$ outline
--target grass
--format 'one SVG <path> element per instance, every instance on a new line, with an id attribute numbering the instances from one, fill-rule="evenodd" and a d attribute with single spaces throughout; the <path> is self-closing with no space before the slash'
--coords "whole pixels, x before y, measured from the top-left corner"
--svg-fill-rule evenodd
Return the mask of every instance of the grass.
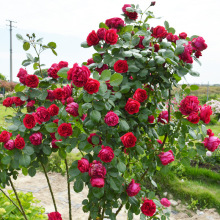
<path id="1" fill-rule="evenodd" d="M 212 130 L 216 137 L 219 133 L 220 135 L 220 122 L 216 123 L 218 124 L 212 125 L 206 125 L 207 130 L 208 129 L 212 129 Z"/>

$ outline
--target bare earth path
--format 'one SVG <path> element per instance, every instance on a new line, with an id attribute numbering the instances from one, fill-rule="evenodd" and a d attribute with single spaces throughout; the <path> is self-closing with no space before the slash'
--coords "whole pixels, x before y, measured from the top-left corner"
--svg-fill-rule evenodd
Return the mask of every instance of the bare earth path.
<path id="1" fill-rule="evenodd" d="M 28 176 L 24 176 L 20 173 L 18 179 L 13 183 L 18 191 L 28 192 L 32 192 L 34 196 L 41 201 L 40 205 L 41 205 L 46 209 L 46 213 L 53 212 L 54 210 L 53 204 L 44 174 L 42 173 L 37 173 L 35 177 L 32 178 Z M 68 204 L 67 189 L 66 178 L 61 175 L 57 173 L 48 173 L 49 176 L 59 212 L 62 214 L 63 220 L 68 220 Z M 175 207 L 179 212 L 172 211 L 171 220 L 187 220 L 191 219 L 196 220 L 220 220 L 220 215 L 213 209 L 208 209 L 201 211 L 197 211 L 197 214 L 190 211 L 186 210 L 186 208 L 180 204 Z M 85 189 L 79 193 L 75 193 L 72 188 L 74 184 L 71 184 L 71 188 L 72 210 L 73 220 L 88 220 L 88 214 L 82 211 L 82 202 L 87 196 L 87 189 Z M 117 218 L 117 220 L 125 220 L 127 219 L 126 215 L 125 210 L 122 209 Z M 135 216 L 135 220 L 141 219 L 137 216 Z M 190 213 L 190 217 L 185 213 Z"/>

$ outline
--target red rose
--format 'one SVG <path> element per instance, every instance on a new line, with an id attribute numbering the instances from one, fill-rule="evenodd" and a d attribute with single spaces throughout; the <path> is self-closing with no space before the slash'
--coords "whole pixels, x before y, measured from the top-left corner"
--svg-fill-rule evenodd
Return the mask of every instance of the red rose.
<path id="1" fill-rule="evenodd" d="M 0 142 L 3 142 L 4 143 L 10 140 L 10 138 L 12 135 L 13 134 L 9 132 L 4 130 L 4 131 L 1 132 L 0 137 Z"/>
<path id="2" fill-rule="evenodd" d="M 205 139 L 202 143 L 204 144 L 205 148 L 206 148 L 210 151 L 213 152 L 217 149 L 220 144 L 220 139 L 216 137 L 212 136 L 207 137 L 209 138 L 205 138 Z"/>
<path id="3" fill-rule="evenodd" d="M 95 187 L 100 188 L 104 187 L 105 182 L 104 179 L 105 178 L 91 178 L 90 180 L 92 187 Z"/>
<path id="4" fill-rule="evenodd" d="M 39 80 L 37 76 L 35 75 L 28 75 L 26 78 L 25 82 L 27 86 L 33 88 L 37 88 L 39 83 Z"/>
<path id="5" fill-rule="evenodd" d="M 119 119 L 118 115 L 113 112 L 114 111 L 109 111 L 106 115 L 104 119 L 105 123 L 109 126 L 114 126 L 118 124 L 119 120 Z"/>
<path id="6" fill-rule="evenodd" d="M 93 145 L 94 148 L 95 144 L 92 143 L 92 138 L 93 136 L 97 136 L 99 139 L 99 144 L 97 145 L 101 145 L 102 144 L 101 137 L 95 133 L 91 133 L 89 137 L 87 139 L 88 142 Z"/>
<path id="7" fill-rule="evenodd" d="M 99 91 L 100 83 L 99 81 L 91 78 L 89 78 L 85 86 L 84 85 L 84 90 L 86 90 L 89 94 L 93 94 L 98 92 Z"/>
<path id="8" fill-rule="evenodd" d="M 149 200 L 145 198 L 144 201 L 144 202 L 141 207 L 141 210 L 144 215 L 149 216 L 153 216 L 156 211 L 156 206 L 154 202 L 152 201 L 154 200 Z"/>
<path id="9" fill-rule="evenodd" d="M 185 32 L 183 32 L 179 34 L 180 39 L 186 39 L 187 35 Z"/>
<path id="10" fill-rule="evenodd" d="M 14 140 L 15 146 L 17 149 L 23 149 L 25 147 L 25 143 L 24 138 L 23 138 L 18 134 L 16 137 L 15 142 Z"/>
<path id="11" fill-rule="evenodd" d="M 69 104 L 73 102 L 74 102 L 74 98 L 72 97 L 68 97 L 66 101 L 68 105 Z"/>
<path id="12" fill-rule="evenodd" d="M 153 123 L 155 119 L 153 115 L 149 116 L 148 117 L 148 121 L 149 123 Z"/>
<path id="13" fill-rule="evenodd" d="M 132 179 L 132 180 L 128 186 L 126 190 L 127 193 L 129 197 L 131 197 L 137 195 L 141 189 L 140 185 L 142 184 L 135 183 L 134 179 Z"/>
<path id="14" fill-rule="evenodd" d="M 99 43 L 99 39 L 95 31 L 94 30 L 90 33 L 89 34 L 87 37 L 87 44 L 90 46 L 97 45 Z"/>
<path id="15" fill-rule="evenodd" d="M 158 122 L 165 124 L 168 123 L 168 122 L 169 118 L 168 120 L 169 114 L 168 116 L 168 111 L 163 111 L 159 114 L 158 118 Z"/>
<path id="16" fill-rule="evenodd" d="M 171 202 L 166 198 L 162 198 L 160 201 L 163 206 L 165 207 L 169 207 L 171 204 Z"/>
<path id="17" fill-rule="evenodd" d="M 50 133 L 50 135 L 52 139 L 52 140 L 56 139 L 55 135 L 55 131 L 54 133 Z"/>
<path id="18" fill-rule="evenodd" d="M 184 60 L 182 61 L 188 63 L 193 63 L 193 60 L 191 56 L 193 50 L 192 49 L 191 42 L 188 42 L 188 45 L 184 44 L 183 43 L 184 49 L 183 53 L 179 55 L 180 60 Z"/>
<path id="19" fill-rule="evenodd" d="M 64 61 L 60 61 L 58 64 L 58 65 L 60 69 L 66 67 L 68 67 L 68 62 Z"/>
<path id="20" fill-rule="evenodd" d="M 153 6 L 157 3 L 155 1 L 152 1 L 150 6 Z"/>
<path id="21" fill-rule="evenodd" d="M 102 145 L 101 148 L 102 148 L 99 153 L 98 156 L 102 161 L 107 163 L 112 161 L 114 157 L 114 152 L 112 148 L 111 147 Z"/>
<path id="22" fill-rule="evenodd" d="M 196 51 L 195 54 L 196 58 L 199 58 L 201 55 L 202 57 L 202 55 L 201 51 Z"/>
<path id="23" fill-rule="evenodd" d="M 128 65 L 126 60 L 118 60 L 114 65 L 114 70 L 119 73 L 126 73 L 128 70 Z"/>
<path id="24" fill-rule="evenodd" d="M 53 94 L 55 98 L 55 99 L 60 100 L 62 100 L 64 97 L 64 90 L 61 88 L 55 88 L 57 89 L 53 90 Z"/>
<path id="25" fill-rule="evenodd" d="M 193 49 L 195 50 L 202 51 L 206 49 L 207 48 L 207 44 L 206 44 L 204 39 L 201 37 L 197 37 L 199 38 L 193 38 L 192 43 Z"/>
<path id="26" fill-rule="evenodd" d="M 27 101 L 23 101 L 19 98 L 21 97 L 13 97 L 13 101 L 16 106 L 21 106 Z"/>
<path id="27" fill-rule="evenodd" d="M 57 105 L 53 104 L 46 110 L 49 112 L 50 116 L 53 116 L 58 115 L 59 111 L 59 107 Z"/>
<path id="28" fill-rule="evenodd" d="M 162 26 L 158 26 L 154 28 L 153 29 L 153 33 L 150 35 L 156 38 L 165 38 L 167 35 L 167 30 Z"/>
<path id="29" fill-rule="evenodd" d="M 90 165 L 89 170 L 89 176 L 93 178 L 104 178 L 106 174 L 106 170 L 105 168 L 100 161 L 98 161 L 94 160 Z"/>
<path id="30" fill-rule="evenodd" d="M 125 14 L 126 13 L 126 9 L 127 7 L 131 7 L 131 4 L 124 4 L 123 8 L 122 6 L 122 10 Z"/>
<path id="31" fill-rule="evenodd" d="M 73 102 L 68 104 L 67 103 L 66 110 L 67 112 L 73 116 L 76 117 L 79 115 L 78 111 L 79 105 L 77 103 Z"/>
<path id="32" fill-rule="evenodd" d="M 113 88 L 114 87 L 110 85 L 110 80 L 106 81 L 105 82 L 107 86 L 107 89 L 113 91 L 114 91 Z"/>
<path id="33" fill-rule="evenodd" d="M 141 49 L 144 49 L 145 47 L 142 42 L 144 38 L 144 36 L 139 36 L 140 40 L 137 46 L 135 46 Z"/>
<path id="34" fill-rule="evenodd" d="M 34 145 L 40 145 L 42 142 L 43 137 L 42 133 L 38 132 L 33 134 L 29 137 L 30 142 Z"/>
<path id="35" fill-rule="evenodd" d="M 126 148 L 134 147 L 136 143 L 137 139 L 132 132 L 129 132 L 127 133 L 121 137 L 120 138 L 123 144 Z"/>
<path id="36" fill-rule="evenodd" d="M 106 30 L 105 28 L 99 28 L 97 32 L 97 37 L 98 35 L 99 40 L 104 40 L 104 37 Z M 87 65 L 88 65 L 88 64 L 87 63 Z"/>
<path id="37" fill-rule="evenodd" d="M 104 70 L 108 69 L 108 65 L 107 64 L 103 64 L 102 67 L 98 68 L 97 66 L 95 69 L 98 73 L 99 71 L 99 75 L 101 75 L 101 74 Z"/>
<path id="38" fill-rule="evenodd" d="M 122 10 L 124 13 L 125 14 L 130 18 L 128 19 L 135 20 L 138 18 L 138 14 L 135 12 L 129 12 L 125 9 L 128 7 L 132 7 L 131 6 L 130 4 L 125 4 L 122 9 Z"/>
<path id="39" fill-rule="evenodd" d="M 72 130 L 71 124 L 69 123 L 62 123 L 58 128 L 58 133 L 59 135 L 64 137 L 71 136 L 73 131 Z"/>
<path id="40" fill-rule="evenodd" d="M 28 100 L 27 107 L 33 107 L 35 103 L 35 101 L 34 100 L 30 100 L 29 102 Z"/>
<path id="41" fill-rule="evenodd" d="M 46 98 L 46 99 L 51 101 L 51 102 L 55 100 L 54 91 L 52 90 L 47 90 L 48 94 Z"/>
<path id="42" fill-rule="evenodd" d="M 68 76 L 68 80 L 72 80 L 73 84 L 78 87 L 83 87 L 86 83 L 89 78 L 90 74 L 91 74 L 89 69 L 85 66 L 79 67 L 77 63 L 75 63 L 71 69 L 67 72 Z"/>
<path id="43" fill-rule="evenodd" d="M 171 42 L 174 42 L 176 45 L 176 41 L 180 39 L 179 38 L 177 35 L 173 35 L 172 33 L 168 33 L 166 37 L 167 40 Z"/>
<path id="44" fill-rule="evenodd" d="M 154 52 L 158 52 L 160 48 L 160 45 L 156 43 L 155 45 L 154 43 Z"/>
<path id="45" fill-rule="evenodd" d="M 104 39 L 107 44 L 111 44 L 112 45 L 116 44 L 118 40 L 118 36 L 115 29 L 109 29 L 111 30 L 107 30 L 105 33 Z"/>
<path id="46" fill-rule="evenodd" d="M 130 114 L 138 113 L 139 111 L 140 103 L 137 101 L 130 98 L 129 98 L 125 106 L 125 110 Z"/>
<path id="47" fill-rule="evenodd" d="M 47 109 L 43 106 L 42 107 L 38 107 L 36 110 L 36 113 L 33 113 L 34 116 L 37 123 L 38 122 L 39 124 L 43 124 L 41 123 L 46 122 L 50 120 L 50 114 Z"/>
<path id="48" fill-rule="evenodd" d="M 61 141 L 62 141 L 62 139 L 58 140 L 57 139 L 53 139 L 51 143 L 52 144 L 52 148 L 56 149 L 60 147 L 56 145 L 56 142 Z"/>
<path id="49" fill-rule="evenodd" d="M 81 173 L 88 172 L 89 170 L 89 161 L 85 158 L 80 159 L 82 160 L 78 160 L 78 169 L 79 169 Z"/>
<path id="50" fill-rule="evenodd" d="M 156 140 L 159 144 L 163 144 L 164 143 L 160 140 L 158 139 Z"/>
<path id="51" fill-rule="evenodd" d="M 26 128 L 31 129 L 36 125 L 36 121 L 34 116 L 30 114 L 26 114 L 23 120 L 24 125 Z"/>
<path id="52" fill-rule="evenodd" d="M 192 112 L 192 114 L 191 112 L 187 118 L 187 120 L 194 124 L 197 124 L 199 122 L 200 118 L 197 112 Z"/>
<path id="53" fill-rule="evenodd" d="M 212 136 L 214 136 L 214 134 L 211 129 L 207 129 L 207 135 Z"/>
<path id="54" fill-rule="evenodd" d="M 54 64 L 46 71 L 48 72 L 48 76 L 49 76 L 55 79 L 59 78 L 59 76 L 57 74 L 60 68 L 59 68 L 58 64 Z"/>
<path id="55" fill-rule="evenodd" d="M 174 161 L 174 158 L 172 150 L 167 151 L 169 152 L 161 152 L 158 156 L 160 159 L 162 164 L 165 165 L 166 165 Z"/>
<path id="56" fill-rule="evenodd" d="M 52 212 L 48 214 L 48 220 L 62 220 L 61 214 L 58 212 Z"/>
<path id="57" fill-rule="evenodd" d="M 125 25 L 124 21 L 120 18 L 116 17 L 113 18 L 109 19 L 108 18 L 105 22 L 105 24 L 110 28 L 117 29 L 118 32 L 120 29 L 120 27 L 124 27 Z"/>
<path id="58" fill-rule="evenodd" d="M 14 102 L 12 97 L 6 97 L 8 98 L 4 99 L 3 104 L 3 106 L 8 107 L 13 107 L 11 106 L 15 103 Z"/>
<path id="59" fill-rule="evenodd" d="M 199 110 L 199 101 L 197 97 L 195 96 L 186 96 L 180 103 L 180 109 L 179 107 L 180 112 L 184 115 L 188 115 L 193 112 L 198 112 Z"/>
<path id="60" fill-rule="evenodd" d="M 8 150 L 12 150 L 16 147 L 15 146 L 14 140 L 8 140 L 8 141 L 4 143 L 4 147 Z"/>
<path id="61" fill-rule="evenodd" d="M 94 58 L 91 58 L 87 60 L 87 64 L 85 65 L 91 65 L 89 64 L 95 63 L 93 59 Z"/>
<path id="62" fill-rule="evenodd" d="M 199 115 L 201 120 L 206 124 L 208 124 L 210 121 L 210 116 L 212 115 L 212 111 L 211 106 L 207 106 L 206 103 L 200 110 L 200 115 Z"/>
<path id="63" fill-rule="evenodd" d="M 138 88 L 135 92 L 133 96 L 133 98 L 139 102 L 144 102 L 147 98 L 148 97 L 147 94 L 146 90 L 145 90 Z"/>
<path id="64" fill-rule="evenodd" d="M 84 121 L 87 116 L 87 114 L 83 114 L 81 118 L 82 121 Z"/>
<path id="65" fill-rule="evenodd" d="M 17 76 L 19 79 L 20 83 L 24 84 L 25 85 L 26 85 L 25 81 L 27 76 L 28 76 L 28 74 L 26 70 L 22 68 L 21 67 L 17 75 Z"/>

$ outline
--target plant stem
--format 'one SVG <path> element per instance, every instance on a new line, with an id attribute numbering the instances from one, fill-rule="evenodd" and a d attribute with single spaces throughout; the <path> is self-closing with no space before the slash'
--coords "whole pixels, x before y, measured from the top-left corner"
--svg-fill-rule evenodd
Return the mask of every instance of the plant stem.
<path id="1" fill-rule="evenodd" d="M 10 197 L 0 188 L 0 191 L 8 198 L 10 202 L 12 202 L 15 207 L 16 205 L 16 207 L 21 213 L 23 216 L 23 212 L 22 211 Z"/>
<path id="2" fill-rule="evenodd" d="M 42 162 L 40 162 L 44 171 L 45 177 L 46 177 L 49 188 L 53 202 L 56 213 L 57 211 L 57 209 L 55 200 L 53 192 L 51 186 L 47 173 L 44 165 Z"/>
<path id="3" fill-rule="evenodd" d="M 67 179 L 68 191 L 68 195 L 69 209 L 69 220 L 72 220 L 71 207 L 71 202 L 70 187 L 70 182 L 68 181 L 69 179 L 69 171 L 68 166 L 67 159 L 65 159 L 65 162 L 67 174 Z"/>
<path id="4" fill-rule="evenodd" d="M 19 198 L 16 190 L 13 184 L 13 183 L 9 177 L 9 181 L 12 188 L 15 194 L 17 200 L 19 204 L 21 210 L 25 219 L 26 220 L 28 220 L 23 208 L 23 207 Z"/>
<path id="5" fill-rule="evenodd" d="M 116 212 L 116 217 L 118 214 L 121 210 L 123 206 L 123 204 L 121 204 L 121 205 L 117 211 Z"/>

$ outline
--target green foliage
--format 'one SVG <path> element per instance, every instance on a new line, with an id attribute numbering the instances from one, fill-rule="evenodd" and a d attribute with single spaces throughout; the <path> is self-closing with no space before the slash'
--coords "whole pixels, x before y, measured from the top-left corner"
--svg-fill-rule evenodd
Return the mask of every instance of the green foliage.
<path id="1" fill-rule="evenodd" d="M 5 82 L 6 78 L 1 72 L 0 75 L 0 80 L 4 80 Z"/>
<path id="2" fill-rule="evenodd" d="M 28 219 L 39 220 L 44 220 L 48 219 L 47 215 L 45 214 L 45 210 L 44 208 L 37 205 L 40 201 L 34 198 L 32 193 L 30 192 L 28 193 L 18 192 L 18 195 L 25 212 Z M 23 215 L 19 211 L 16 206 L 14 206 L 12 202 L 8 200 L 8 199 L 1 191 L 0 193 L 0 219 L 9 220 L 15 219 L 22 220 L 24 219 Z M 16 199 L 15 194 L 11 191 L 13 190 L 7 190 L 8 194 L 11 199 L 12 200 L 19 206 Z"/>

